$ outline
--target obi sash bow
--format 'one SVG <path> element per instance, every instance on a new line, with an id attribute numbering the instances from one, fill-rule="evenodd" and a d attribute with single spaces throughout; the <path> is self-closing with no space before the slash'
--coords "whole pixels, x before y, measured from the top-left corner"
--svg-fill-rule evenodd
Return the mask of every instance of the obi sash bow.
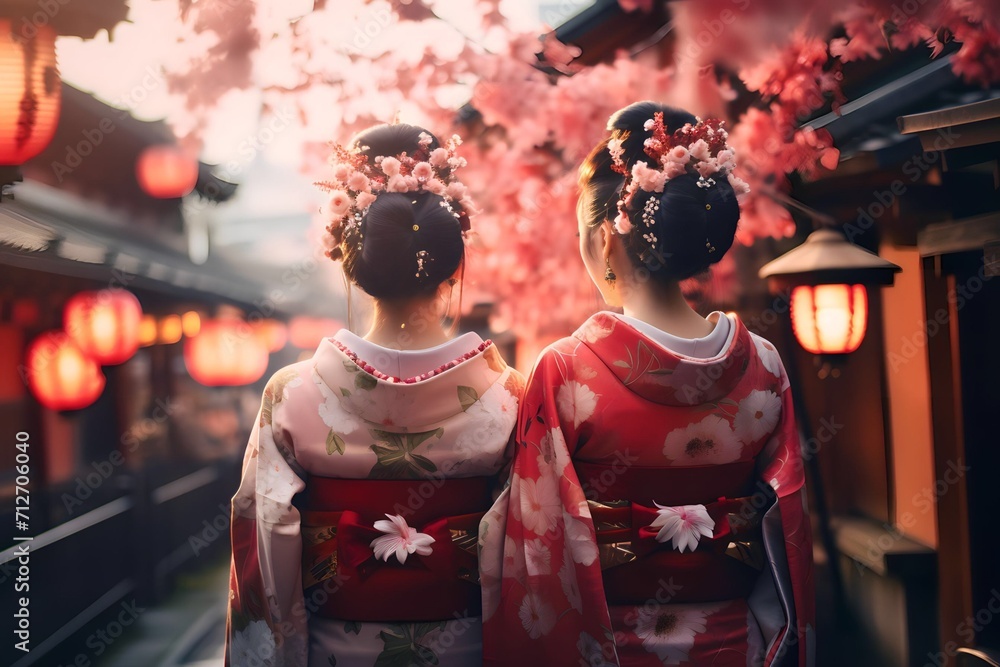
<path id="1" fill-rule="evenodd" d="M 772 501 L 770 497 L 749 495 L 753 480 L 754 461 L 739 461 L 728 464 L 692 467 L 635 467 L 613 471 L 611 466 L 581 462 L 574 463 L 588 497 L 600 554 L 606 595 L 610 604 L 643 604 L 655 590 L 666 587 L 672 602 L 709 602 L 748 596 L 764 563 L 764 553 L 760 533 L 761 509 Z M 702 504 L 715 523 L 711 537 L 700 537 L 696 550 L 680 553 L 669 540 L 661 542 L 656 539 L 658 528 L 650 526 L 659 514 L 654 503 L 667 506 Z"/>
<path id="2" fill-rule="evenodd" d="M 355 621 L 412 622 L 480 615 L 481 603 L 475 547 L 479 521 L 490 504 L 489 477 L 400 480 L 359 480 L 312 477 L 298 502 L 302 515 L 303 539 L 303 581 L 307 609 L 320 616 Z M 392 557 L 386 562 L 375 559 L 371 541 L 386 534 L 374 528 L 374 522 L 385 518 L 385 514 L 397 514 L 434 539 L 430 555 L 409 554 L 404 564 Z"/>

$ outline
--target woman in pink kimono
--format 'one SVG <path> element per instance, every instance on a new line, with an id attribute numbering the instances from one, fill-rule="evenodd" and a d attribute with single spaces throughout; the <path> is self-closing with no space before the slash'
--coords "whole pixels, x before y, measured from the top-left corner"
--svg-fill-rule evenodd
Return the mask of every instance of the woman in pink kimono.
<path id="1" fill-rule="evenodd" d="M 610 137 L 599 144 L 582 167 L 579 216 L 582 258 L 607 303 L 625 313 L 598 312 L 572 335 L 549 346 L 537 362 L 522 399 L 510 485 L 486 517 L 481 528 L 481 575 L 484 587 L 484 664 L 596 665 L 811 666 L 813 606 L 811 541 L 804 504 L 803 469 L 788 380 L 774 346 L 748 331 L 737 316 L 715 312 L 703 319 L 686 304 L 677 283 L 715 264 L 731 246 L 739 217 L 738 197 L 747 185 L 733 174 L 734 156 L 721 123 L 647 101 L 626 107 L 609 120 Z"/>
<path id="2" fill-rule="evenodd" d="M 481 664 L 481 604 L 475 539 L 481 517 L 492 503 L 498 475 L 504 469 L 523 379 L 502 360 L 494 345 L 471 332 L 452 339 L 441 323 L 440 297 L 453 287 L 464 260 L 464 237 L 471 205 L 454 173 L 465 162 L 455 154 L 457 136 L 444 145 L 419 128 L 398 123 L 361 132 L 349 148 L 336 148 L 332 180 L 319 184 L 329 192 L 330 258 L 342 261 L 345 275 L 374 299 L 374 322 L 363 339 L 345 329 L 321 342 L 313 357 L 278 371 L 267 384 L 245 456 L 242 482 L 233 500 L 231 581 L 226 664 L 235 667 L 323 667 L 413 665 L 469 666 Z"/>

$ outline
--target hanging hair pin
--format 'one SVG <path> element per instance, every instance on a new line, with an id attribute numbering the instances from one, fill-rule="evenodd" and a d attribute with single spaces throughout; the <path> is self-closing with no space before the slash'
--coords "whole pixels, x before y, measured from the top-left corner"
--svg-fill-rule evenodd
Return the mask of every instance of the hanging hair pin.
<path id="1" fill-rule="evenodd" d="M 427 269 L 429 264 L 433 259 L 428 251 L 424 250 L 416 251 L 417 270 L 414 277 L 422 278 L 421 277 L 425 278 L 429 276 Z"/>

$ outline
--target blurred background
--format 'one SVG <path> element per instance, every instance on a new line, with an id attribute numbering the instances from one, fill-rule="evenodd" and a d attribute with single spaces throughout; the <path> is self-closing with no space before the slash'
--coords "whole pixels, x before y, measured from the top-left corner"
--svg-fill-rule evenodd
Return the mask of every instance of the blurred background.
<path id="1" fill-rule="evenodd" d="M 797 391 L 816 536 L 819 665 L 997 665 L 1000 646 L 1000 526 L 995 513 L 1000 444 L 992 418 L 1000 390 L 1000 143 L 1000 5 L 999 1 L 573 0 L 5 0 L 0 3 L 0 550 L 0 601 L 6 628 L 0 663 L 12 665 L 221 665 L 228 572 L 229 503 L 263 385 L 274 370 L 306 356 L 343 325 L 365 331 L 367 306 L 356 290 L 349 304 L 341 273 L 325 256 L 319 192 L 330 147 L 372 123 L 400 120 L 464 138 L 464 179 L 480 208 L 470 244 L 459 325 L 496 340 L 507 358 L 527 372 L 539 350 L 603 306 L 577 257 L 575 168 L 602 136 L 609 113 L 638 99 L 652 99 L 727 120 L 742 176 L 751 186 L 734 249 L 710 273 L 686 282 L 685 294 L 700 311 L 731 310 L 780 349 Z M 23 544 L 30 544 L 30 582 L 24 579 Z M 28 594 L 30 619 L 15 618 Z"/>

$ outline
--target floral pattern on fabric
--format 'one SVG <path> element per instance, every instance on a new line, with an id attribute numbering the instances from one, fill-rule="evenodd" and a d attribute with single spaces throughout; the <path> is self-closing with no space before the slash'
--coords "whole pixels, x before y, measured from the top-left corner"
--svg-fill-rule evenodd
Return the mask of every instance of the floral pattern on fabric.
<path id="1" fill-rule="evenodd" d="M 509 464 L 511 433 L 524 383 L 522 376 L 507 366 L 490 342 L 440 373 L 411 384 L 386 382 L 361 368 L 326 338 L 313 357 L 277 371 L 267 384 L 244 458 L 242 482 L 232 502 L 230 601 L 227 622 L 226 666 L 259 667 L 436 665 L 440 667 L 480 664 L 481 624 L 477 616 L 424 623 L 378 623 L 326 618 L 313 614 L 318 605 L 313 594 L 304 595 L 304 581 L 330 583 L 329 591 L 336 592 L 335 562 L 309 563 L 303 578 L 303 548 L 332 539 L 331 526 L 305 526 L 293 499 L 308 486 L 310 476 L 351 479 L 427 479 L 504 475 Z M 415 558 L 439 546 L 401 517 L 379 545 L 379 554 L 401 560 L 403 553 Z"/>
<path id="2" fill-rule="evenodd" d="M 803 466 L 787 380 L 774 347 L 749 332 L 734 315 L 725 350 L 713 359 L 695 359 L 675 354 L 607 312 L 592 316 L 573 336 L 554 343 L 542 353 L 528 382 L 516 431 L 517 443 L 509 486 L 484 518 L 480 530 L 480 562 L 484 611 L 484 665 L 754 665 L 807 667 L 807 640 L 813 619 L 812 560 L 808 518 L 803 509 Z M 748 471 L 742 485 L 755 485 L 780 521 L 782 537 L 769 551 L 786 554 L 775 575 L 789 578 L 782 589 L 792 593 L 772 610 L 786 621 L 784 629 L 764 638 L 744 597 L 707 603 L 673 601 L 670 583 L 673 572 L 664 571 L 659 584 L 652 580 L 646 605 L 608 605 L 604 569 L 614 567 L 599 547 L 588 500 L 596 498 L 621 475 L 658 469 L 703 471 L 716 465 Z M 641 525 L 652 536 L 666 525 L 671 538 L 657 547 L 679 554 L 680 548 L 712 549 L 713 530 L 723 529 L 697 504 L 715 499 L 660 502 L 654 497 L 648 504 L 653 515 Z M 582 484 L 578 466 L 603 465 L 605 473 Z M 657 506 L 671 514 L 654 527 Z M 670 489 L 675 494 L 697 496 L 699 490 Z M 745 556 L 738 547 L 725 552 L 735 558 Z"/>

